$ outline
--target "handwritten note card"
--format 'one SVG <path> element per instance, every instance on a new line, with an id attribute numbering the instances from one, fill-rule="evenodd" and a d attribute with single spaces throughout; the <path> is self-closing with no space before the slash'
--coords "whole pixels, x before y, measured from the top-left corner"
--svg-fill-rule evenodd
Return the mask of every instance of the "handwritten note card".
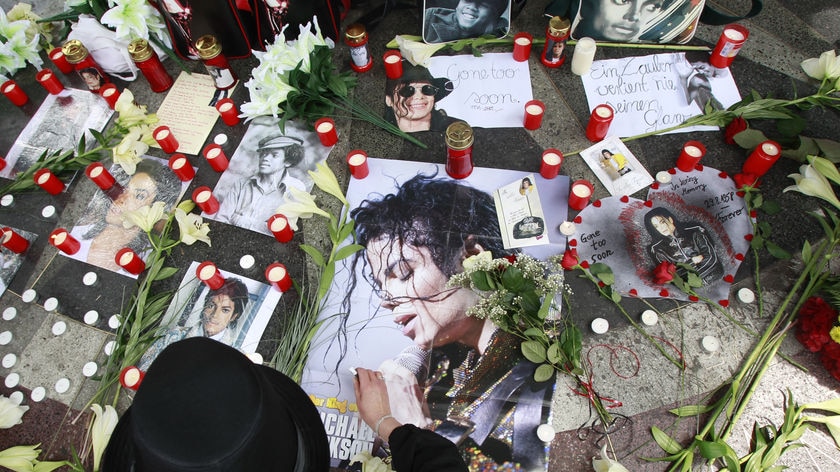
<path id="1" fill-rule="evenodd" d="M 610 128 L 610 134 L 625 137 L 668 128 L 679 124 L 691 117 L 701 114 L 703 108 L 697 104 L 712 100 L 725 108 L 741 99 L 734 81 L 728 69 L 714 69 L 702 58 L 696 61 L 692 56 L 690 63 L 684 53 L 666 53 L 646 56 L 596 61 L 588 74 L 582 76 L 590 111 L 600 104 L 607 103 L 615 109 L 615 117 Z M 685 132 L 695 130 L 716 130 L 716 127 L 694 127 L 681 130 Z"/>
<path id="2" fill-rule="evenodd" d="M 159 125 L 167 125 L 179 142 L 178 152 L 189 154 L 198 155 L 211 130 L 220 115 L 213 105 L 219 98 L 220 91 L 216 89 L 214 82 L 209 75 L 196 73 L 188 74 L 182 71 L 162 103 L 157 113 L 159 120 Z M 235 87 L 223 92 L 229 97 Z"/>
<path id="3" fill-rule="evenodd" d="M 452 82 L 453 92 L 436 104 L 436 108 L 445 110 L 448 115 L 468 122 L 471 126 L 488 128 L 509 127 L 521 127 L 523 123 L 525 103 L 533 98 L 528 63 L 514 61 L 511 54 L 495 53 L 477 57 L 465 55 L 432 57 L 429 69 L 433 77 L 445 77 Z"/>

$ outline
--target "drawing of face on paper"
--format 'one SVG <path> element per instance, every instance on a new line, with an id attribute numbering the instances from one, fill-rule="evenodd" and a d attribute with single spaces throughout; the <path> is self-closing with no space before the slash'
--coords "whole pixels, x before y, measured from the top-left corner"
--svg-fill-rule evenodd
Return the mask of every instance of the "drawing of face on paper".
<path id="1" fill-rule="evenodd" d="M 745 236 L 751 233 L 751 226 L 742 198 L 737 195 L 733 181 L 713 169 L 705 168 L 703 172 L 677 173 L 671 184 L 658 186 L 650 191 L 647 202 L 626 197 L 608 197 L 582 211 L 576 242 L 581 259 L 593 264 L 599 262 L 609 265 L 615 275 L 615 288 L 624 295 L 688 299 L 688 295 L 681 292 L 672 284 L 655 284 L 653 275 L 655 267 L 664 261 L 679 265 L 677 274 L 685 278 L 691 270 L 703 280 L 703 286 L 696 290 L 698 294 L 713 300 L 727 300 L 730 286 L 749 245 Z"/>

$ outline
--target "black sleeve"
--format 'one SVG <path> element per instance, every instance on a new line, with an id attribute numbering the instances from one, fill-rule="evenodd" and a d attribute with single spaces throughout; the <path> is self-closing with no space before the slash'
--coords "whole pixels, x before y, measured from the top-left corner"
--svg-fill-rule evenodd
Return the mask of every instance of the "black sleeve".
<path id="1" fill-rule="evenodd" d="M 455 444 L 431 431 L 419 428 L 413 425 L 407 424 L 393 430 L 389 438 L 389 442 L 393 459 L 393 466 L 396 472 L 464 472 L 468 470 Z"/>

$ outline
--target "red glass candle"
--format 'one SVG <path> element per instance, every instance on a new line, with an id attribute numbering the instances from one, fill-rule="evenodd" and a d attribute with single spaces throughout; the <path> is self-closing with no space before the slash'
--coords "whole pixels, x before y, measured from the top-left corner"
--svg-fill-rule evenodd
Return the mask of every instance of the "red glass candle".
<path id="1" fill-rule="evenodd" d="M 570 29 L 571 23 L 569 19 L 555 16 L 549 22 L 546 32 L 546 37 L 544 47 L 540 57 L 542 63 L 547 67 L 553 68 L 560 67 L 565 61 L 565 50 L 566 42 L 570 35 Z"/>
<path id="2" fill-rule="evenodd" d="M 595 142 L 603 140 L 606 136 L 614 116 L 614 110 L 610 105 L 602 104 L 595 107 L 591 114 L 586 131 L 586 136 L 590 141 Z"/>
<path id="3" fill-rule="evenodd" d="M 569 208 L 579 211 L 584 209 L 589 204 L 591 196 L 594 190 L 592 183 L 586 180 L 578 180 L 572 183 L 569 198 Z"/>
<path id="4" fill-rule="evenodd" d="M 203 186 L 196 188 L 192 195 L 193 200 L 202 211 L 208 214 L 214 214 L 220 209 L 220 203 L 212 193 L 212 190 L 206 186 Z"/>
<path id="5" fill-rule="evenodd" d="M 119 379 L 121 385 L 125 388 L 136 391 L 139 387 L 145 375 L 146 374 L 135 366 L 128 366 L 121 371 Z"/>
<path id="6" fill-rule="evenodd" d="M 158 143 L 163 151 L 167 153 L 174 153 L 179 148 L 179 143 L 171 131 L 168 126 L 162 125 L 156 128 L 153 134 L 155 139 Z"/>
<path id="7" fill-rule="evenodd" d="M 15 105 L 20 107 L 27 103 L 29 99 L 28 95 L 23 90 L 14 80 L 9 79 L 3 83 L 0 89 L 5 96 Z"/>
<path id="8" fill-rule="evenodd" d="M 92 57 L 87 49 L 82 42 L 76 39 L 72 39 L 65 42 L 62 47 L 62 51 L 67 61 L 71 64 L 87 86 L 90 91 L 94 93 L 98 93 L 101 87 L 110 81 L 109 77 Z"/>
<path id="9" fill-rule="evenodd" d="M 145 39 L 138 38 L 131 41 L 128 46 L 128 51 L 134 62 L 141 71 L 148 82 L 153 92 L 162 92 L 170 88 L 174 82 L 172 78 L 165 69 L 154 50 Z"/>
<path id="10" fill-rule="evenodd" d="M 265 276 L 272 286 L 282 292 L 287 291 L 292 288 L 293 283 L 288 271 L 284 265 L 279 263 L 272 263 L 265 269 Z"/>
<path id="11" fill-rule="evenodd" d="M 85 173 L 89 179 L 93 181 L 101 190 L 108 190 L 114 186 L 116 182 L 115 178 L 110 173 L 100 162 L 94 162 L 87 166 Z"/>
<path id="12" fill-rule="evenodd" d="M 195 175 L 195 170 L 185 155 L 181 153 L 176 153 L 171 156 L 168 164 L 177 177 L 182 181 L 190 181 Z"/>
<path id="13" fill-rule="evenodd" d="M 126 271 L 134 275 L 138 275 L 144 271 L 146 267 L 145 263 L 136 252 L 129 248 L 125 247 L 116 252 L 115 262 Z"/>
<path id="14" fill-rule="evenodd" d="M 387 78 L 390 79 L 399 79 L 403 73 L 402 57 L 399 50 L 390 50 L 383 55 L 383 61 Z"/>
<path id="15" fill-rule="evenodd" d="M 473 170 L 473 148 L 474 136 L 472 128 L 465 121 L 457 121 L 448 126 L 445 133 L 445 141 L 447 145 L 447 159 L 445 168 L 448 175 L 455 179 L 462 179 L 468 177 Z"/>
<path id="16" fill-rule="evenodd" d="M 563 160 L 563 155 L 561 151 L 550 147 L 543 152 L 541 162 L 540 173 L 543 178 L 550 179 L 557 177 Z"/>
<path id="17" fill-rule="evenodd" d="M 50 233 L 49 243 L 66 254 L 72 255 L 79 251 L 81 245 L 79 241 L 71 235 L 65 229 L 59 228 Z"/>
<path id="18" fill-rule="evenodd" d="M 514 35 L 513 46 L 513 58 L 515 61 L 522 62 L 527 61 L 529 58 L 533 41 L 533 36 L 526 32 L 521 32 Z"/>
<path id="19" fill-rule="evenodd" d="M 338 140 L 337 130 L 336 129 L 334 120 L 330 118 L 325 117 L 318 119 L 315 123 L 315 129 L 323 146 L 332 146 L 336 144 Z"/>
<path id="20" fill-rule="evenodd" d="M 350 47 L 351 67 L 355 72 L 360 73 L 369 71 L 373 65 L 373 60 L 369 52 L 368 45 L 368 35 L 365 26 L 358 23 L 348 25 L 345 35 L 345 43 Z"/>
<path id="21" fill-rule="evenodd" d="M 109 83 L 102 86 L 99 91 L 100 95 L 104 98 L 108 105 L 111 109 L 115 109 L 116 102 L 121 94 L 116 85 L 112 83 Z"/>
<path id="22" fill-rule="evenodd" d="M 212 143 L 204 147 L 203 154 L 215 172 L 223 172 L 228 168 L 229 160 L 220 145 Z"/>
<path id="23" fill-rule="evenodd" d="M 282 214 L 274 214 L 267 220 L 267 226 L 278 242 L 285 243 L 291 241 L 294 235 L 294 232 L 288 222 L 288 219 Z"/>
<path id="24" fill-rule="evenodd" d="M 361 150 L 352 150 L 347 155 L 346 160 L 349 167 L 349 170 L 352 176 L 357 179 L 363 179 L 369 175 L 369 169 L 367 159 L 367 154 Z"/>
<path id="25" fill-rule="evenodd" d="M 57 95 L 65 88 L 62 83 L 52 70 L 48 69 L 43 69 L 36 74 L 36 79 L 50 94 Z"/>
<path id="26" fill-rule="evenodd" d="M 677 161 L 677 167 L 680 171 L 687 172 L 693 171 L 706 152 L 706 149 L 704 145 L 698 141 L 687 141 L 684 145 Z"/>
<path id="27" fill-rule="evenodd" d="M 236 83 L 238 79 L 237 75 L 230 66 L 228 61 L 223 53 L 221 44 L 215 36 L 209 34 L 200 37 L 195 44 L 199 56 L 202 60 L 208 72 L 213 79 L 217 89 L 224 90 L 232 88 Z"/>
<path id="28" fill-rule="evenodd" d="M 196 277 L 203 282 L 212 290 L 216 290 L 222 287 L 226 281 L 215 264 L 209 261 L 204 261 L 196 269 Z"/>
<path id="29" fill-rule="evenodd" d="M 716 68 L 726 68 L 731 64 L 749 35 L 749 30 L 741 25 L 733 24 L 725 27 L 709 59 L 709 63 Z"/>
<path id="30" fill-rule="evenodd" d="M 55 47 L 48 54 L 49 58 L 53 63 L 62 73 L 67 74 L 71 73 L 74 69 L 73 65 L 68 62 L 61 48 L 62 47 Z"/>
<path id="31" fill-rule="evenodd" d="M 531 100 L 525 103 L 524 127 L 529 130 L 535 130 L 539 128 L 544 115 L 545 107 L 544 103 L 539 100 Z"/>
<path id="32" fill-rule="evenodd" d="M 65 187 L 64 183 L 48 169 L 40 169 L 34 174 L 33 178 L 36 184 L 52 195 L 56 195 L 62 192 Z"/>
<path id="33" fill-rule="evenodd" d="M 2 246 L 5 247 L 15 253 L 20 254 L 27 250 L 29 246 L 29 241 L 10 227 L 2 227 Z"/>
<path id="34" fill-rule="evenodd" d="M 751 174 L 760 177 L 767 173 L 771 167 L 781 156 L 781 148 L 779 144 L 771 140 L 767 140 L 758 145 L 755 149 L 749 156 L 743 164 L 742 173 L 747 174 Z"/>
<path id="35" fill-rule="evenodd" d="M 221 100 L 216 103 L 215 107 L 221 116 L 224 123 L 229 126 L 236 126 L 240 121 L 238 114 L 238 110 L 232 99 L 226 98 Z"/>

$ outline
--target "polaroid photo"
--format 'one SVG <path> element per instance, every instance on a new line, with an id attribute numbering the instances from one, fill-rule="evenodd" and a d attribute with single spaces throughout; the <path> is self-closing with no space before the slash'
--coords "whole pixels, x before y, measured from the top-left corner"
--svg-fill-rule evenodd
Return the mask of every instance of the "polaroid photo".
<path id="1" fill-rule="evenodd" d="M 617 136 L 610 136 L 581 152 L 580 155 L 597 176 L 601 182 L 613 196 L 631 195 L 653 183 L 654 179 L 644 167 Z"/>

